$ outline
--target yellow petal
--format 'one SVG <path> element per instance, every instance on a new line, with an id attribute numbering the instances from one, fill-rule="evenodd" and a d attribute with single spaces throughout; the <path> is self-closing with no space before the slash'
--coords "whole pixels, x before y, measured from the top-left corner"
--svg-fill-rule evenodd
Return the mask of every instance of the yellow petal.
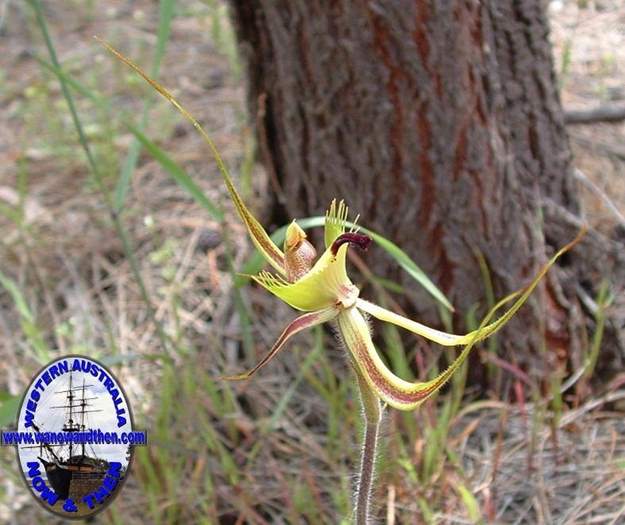
<path id="1" fill-rule="evenodd" d="M 253 368 L 245 373 L 233 376 L 225 376 L 221 379 L 228 380 L 243 380 L 248 378 L 270 361 L 284 346 L 287 341 L 293 336 L 301 331 L 331 320 L 337 315 L 338 310 L 334 308 L 330 308 L 325 310 L 303 314 L 295 319 L 288 325 L 274 344 L 267 355 Z"/>
<path id="2" fill-rule="evenodd" d="M 508 322 L 518 310 L 526 301 L 539 282 L 562 254 L 571 249 L 581 238 L 586 231 L 581 231 L 573 241 L 562 248 L 544 265 L 527 287 L 510 295 L 507 299 L 519 297 L 515 303 L 498 319 L 492 323 L 485 326 L 479 330 L 472 331 L 464 335 L 456 335 L 434 329 L 362 299 L 357 299 L 356 306 L 380 320 L 392 323 L 424 337 L 443 346 L 453 346 L 469 344 L 477 334 L 476 342 L 484 339 L 493 334 Z"/>
<path id="3" fill-rule="evenodd" d="M 454 346 L 468 343 L 471 338 L 471 334 L 461 335 L 452 334 L 434 329 L 405 317 L 372 303 L 359 298 L 356 303 L 357 307 L 370 314 L 377 319 L 395 324 L 441 345 L 448 346 Z"/>
<path id="4" fill-rule="evenodd" d="M 106 49 L 137 73 L 167 100 L 188 120 L 193 124 L 209 147 L 221 173 L 232 200 L 251 237 L 254 244 L 266 260 L 277 270 L 282 274 L 286 273 L 284 266 L 284 255 L 271 239 L 262 226 L 245 205 L 234 185 L 226 167 L 217 149 L 212 140 L 204 130 L 200 124 L 173 96 L 169 91 L 149 76 L 137 65 L 100 38 L 95 37 Z"/>
<path id="5" fill-rule="evenodd" d="M 332 254 L 331 248 L 327 249 L 310 271 L 294 283 L 290 283 L 282 278 L 264 272 L 252 278 L 269 291 L 296 309 L 304 311 L 316 311 L 334 307 L 348 307 L 354 304 L 358 296 L 359 291 L 350 281 L 346 272 L 346 256 L 348 244 L 339 247 L 336 256 Z"/>
<path id="6" fill-rule="evenodd" d="M 362 375 L 373 392 L 390 405 L 401 410 L 410 410 L 416 408 L 435 392 L 441 388 L 468 356 L 475 343 L 491 334 L 506 323 L 525 302 L 540 280 L 560 256 L 574 246 L 586 232 L 582 230 L 575 239 L 557 252 L 541 270 L 527 287 L 504 298 L 492 308 L 483 320 L 478 329 L 465 336 L 457 336 L 436 331 L 402 317 L 380 308 L 373 304 L 357 300 L 356 306 L 340 312 L 338 316 L 338 322 L 341 333 L 354 361 L 359 368 Z M 371 339 L 367 323 L 357 307 L 365 306 L 372 315 L 379 314 L 380 318 L 393 322 L 434 340 L 438 339 L 442 344 L 462 338 L 466 345 L 460 354 L 446 370 L 430 381 L 410 383 L 393 374 L 379 357 Z M 488 324 L 499 309 L 516 298 L 511 308 L 494 323 Z"/>
<path id="7" fill-rule="evenodd" d="M 367 323 L 363 316 L 355 306 L 339 313 L 338 318 L 339 329 L 343 338 L 362 377 L 373 392 L 392 407 L 402 410 L 411 410 L 416 408 L 443 386 L 457 369 L 464 361 L 469 354 L 480 334 L 480 329 L 475 332 L 475 336 L 451 365 L 434 379 L 424 382 L 410 382 L 402 379 L 391 372 L 379 356 L 373 344 Z M 497 309 L 515 297 L 509 296 L 496 305 L 483 321 L 486 325 Z"/>
<path id="8" fill-rule="evenodd" d="M 359 391 L 363 408 L 363 412 L 368 425 L 379 423 L 382 415 L 382 408 L 380 400 L 363 375 L 359 367 L 351 355 L 351 360 L 350 360 L 356 376 L 359 388 Z"/>

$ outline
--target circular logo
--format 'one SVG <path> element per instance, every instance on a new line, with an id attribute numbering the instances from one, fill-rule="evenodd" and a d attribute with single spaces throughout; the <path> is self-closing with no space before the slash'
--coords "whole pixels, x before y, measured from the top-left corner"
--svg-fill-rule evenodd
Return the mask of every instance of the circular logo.
<path id="1" fill-rule="evenodd" d="M 127 475 L 135 446 L 147 444 L 146 432 L 134 430 L 130 406 L 121 386 L 111 372 L 99 362 L 84 356 L 72 355 L 60 358 L 48 364 L 35 377 L 26 391 L 18 416 L 17 431 L 2 431 L 2 445 L 16 445 L 20 467 L 26 482 L 35 497 L 46 509 L 65 518 L 83 519 L 100 511 L 117 495 Z"/>

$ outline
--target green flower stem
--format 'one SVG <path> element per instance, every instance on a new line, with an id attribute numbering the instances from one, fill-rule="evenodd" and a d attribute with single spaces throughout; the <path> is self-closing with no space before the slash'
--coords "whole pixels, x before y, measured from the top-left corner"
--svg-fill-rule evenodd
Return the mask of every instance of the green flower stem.
<path id="1" fill-rule="evenodd" d="M 357 484 L 355 518 L 355 525 L 368 525 L 369 521 L 369 510 L 374 479 L 378 437 L 382 415 L 382 408 L 379 399 L 372 391 L 355 365 L 354 367 L 358 381 L 365 423 L 365 427 L 359 476 Z"/>

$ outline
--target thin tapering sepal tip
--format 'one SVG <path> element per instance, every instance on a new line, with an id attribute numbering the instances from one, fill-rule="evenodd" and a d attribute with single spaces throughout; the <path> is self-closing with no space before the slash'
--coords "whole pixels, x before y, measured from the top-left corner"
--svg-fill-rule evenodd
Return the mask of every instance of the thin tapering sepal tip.
<path id="1" fill-rule="evenodd" d="M 306 313 L 296 318 L 285 328 L 268 353 L 255 367 L 248 371 L 241 374 L 221 376 L 221 379 L 228 381 L 239 381 L 248 379 L 272 360 L 285 345 L 288 340 L 296 334 L 304 330 L 331 320 L 338 314 L 335 308 L 329 308 L 328 309 Z"/>
<path id="2" fill-rule="evenodd" d="M 217 380 L 226 381 L 232 382 L 241 381 L 251 378 L 251 374 L 247 373 L 242 373 L 244 374 L 235 375 L 231 375 L 217 376 Z"/>
<path id="3" fill-rule="evenodd" d="M 140 76 L 162 96 L 174 106 L 198 131 L 208 146 L 222 176 L 233 203 L 240 217 L 244 223 L 253 242 L 256 247 L 268 263 L 272 265 L 279 273 L 285 274 L 284 255 L 271 239 L 262 226 L 246 206 L 235 187 L 224 162 L 216 146 L 199 122 L 174 97 L 165 87 L 153 79 L 131 60 L 115 49 L 111 44 L 96 36 L 94 38 L 114 56 L 133 70 Z"/>

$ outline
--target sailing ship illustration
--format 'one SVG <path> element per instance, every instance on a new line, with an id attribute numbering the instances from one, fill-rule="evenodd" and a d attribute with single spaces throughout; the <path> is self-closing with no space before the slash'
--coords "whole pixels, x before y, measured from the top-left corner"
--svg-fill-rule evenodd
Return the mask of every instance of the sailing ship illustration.
<path id="1" fill-rule="evenodd" d="M 83 443 L 76 444 L 71 442 L 65 445 L 57 445 L 43 444 L 23 448 L 40 448 L 38 458 L 44 466 L 49 483 L 55 492 L 63 499 L 70 497 L 75 500 L 79 500 L 85 495 L 98 488 L 107 472 L 109 465 L 107 461 L 98 457 L 92 447 Z M 64 422 L 61 431 L 72 433 L 86 431 L 85 415 L 90 413 L 103 411 L 99 409 L 92 409 L 90 402 L 98 397 L 85 397 L 86 390 L 94 385 L 87 385 L 83 379 L 82 386 L 74 386 L 72 374 L 70 371 L 68 389 L 55 392 L 59 394 L 65 394 L 66 404 L 49 408 L 56 409 L 65 409 L 65 415 Z M 42 432 L 38 425 L 33 422 L 33 428 L 38 432 Z M 86 449 L 87 445 L 91 449 L 89 455 Z"/>

